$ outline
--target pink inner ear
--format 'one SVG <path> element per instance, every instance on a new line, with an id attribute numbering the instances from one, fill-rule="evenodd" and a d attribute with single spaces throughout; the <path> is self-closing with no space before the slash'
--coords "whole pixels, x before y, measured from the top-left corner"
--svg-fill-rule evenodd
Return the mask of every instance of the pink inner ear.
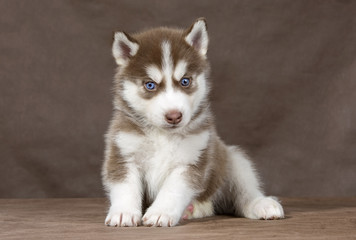
<path id="1" fill-rule="evenodd" d="M 119 46 L 122 57 L 127 59 L 127 58 L 131 57 L 131 50 L 129 46 L 122 41 L 120 41 L 119 44 Z"/>
<path id="2" fill-rule="evenodd" d="M 201 43 L 202 33 L 201 31 L 197 31 L 192 40 L 192 44 L 194 48 L 199 50 L 201 47 Z"/>

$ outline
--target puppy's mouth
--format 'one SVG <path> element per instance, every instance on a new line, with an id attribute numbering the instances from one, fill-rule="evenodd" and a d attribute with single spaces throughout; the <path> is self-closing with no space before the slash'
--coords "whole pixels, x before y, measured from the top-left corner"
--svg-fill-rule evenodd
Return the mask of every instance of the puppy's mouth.
<path id="1" fill-rule="evenodd" d="M 167 124 L 163 127 L 166 129 L 177 129 L 182 127 L 182 125 L 180 124 Z"/>
<path id="2" fill-rule="evenodd" d="M 186 125 L 185 123 L 181 122 L 180 123 L 174 124 L 165 123 L 163 126 L 160 126 L 167 131 L 173 131 L 183 129 Z"/>

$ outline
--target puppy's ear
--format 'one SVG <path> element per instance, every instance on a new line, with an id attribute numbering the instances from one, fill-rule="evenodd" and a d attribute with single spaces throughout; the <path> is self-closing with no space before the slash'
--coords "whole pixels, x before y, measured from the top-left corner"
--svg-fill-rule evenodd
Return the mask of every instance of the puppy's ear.
<path id="1" fill-rule="evenodd" d="M 112 48 L 112 52 L 117 64 L 119 65 L 123 65 L 127 63 L 131 57 L 135 56 L 139 48 L 139 45 L 137 41 L 133 38 L 124 32 L 115 32 L 114 37 L 113 45 Z"/>
<path id="2" fill-rule="evenodd" d="M 185 41 L 200 53 L 201 55 L 206 56 L 208 45 L 209 40 L 208 37 L 206 20 L 204 18 L 200 18 L 195 21 L 195 23 L 186 31 L 185 36 Z"/>

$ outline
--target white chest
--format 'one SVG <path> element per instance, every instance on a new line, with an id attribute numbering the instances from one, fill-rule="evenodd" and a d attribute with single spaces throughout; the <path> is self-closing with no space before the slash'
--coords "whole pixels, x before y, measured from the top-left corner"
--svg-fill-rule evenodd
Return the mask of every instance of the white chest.
<path id="1" fill-rule="evenodd" d="M 198 161 L 202 151 L 207 147 L 209 138 L 209 131 L 204 131 L 200 133 L 192 135 L 185 136 L 169 134 L 163 134 L 160 132 L 151 132 L 146 135 L 139 135 L 127 132 L 119 132 L 116 137 L 116 143 L 118 146 L 123 157 L 127 158 L 127 161 L 133 162 L 141 169 L 142 177 L 145 182 L 152 197 L 155 197 L 167 176 L 172 170 L 178 166 L 185 166 L 189 164 L 194 164 Z"/>

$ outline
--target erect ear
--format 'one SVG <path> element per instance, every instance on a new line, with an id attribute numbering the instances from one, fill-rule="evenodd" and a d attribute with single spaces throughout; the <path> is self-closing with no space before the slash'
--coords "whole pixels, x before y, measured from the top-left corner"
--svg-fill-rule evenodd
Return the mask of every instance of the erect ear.
<path id="1" fill-rule="evenodd" d="M 139 48 L 139 45 L 137 41 L 133 38 L 124 32 L 116 32 L 114 35 L 114 40 L 112 48 L 112 52 L 117 64 L 122 65 L 128 62 L 128 61 L 131 57 L 135 56 Z"/>
<path id="2" fill-rule="evenodd" d="M 185 38 L 186 42 L 198 51 L 201 55 L 205 56 L 207 52 L 209 39 L 208 40 L 207 27 L 206 21 L 204 18 L 200 18 L 195 21 L 195 22 L 186 32 Z"/>

